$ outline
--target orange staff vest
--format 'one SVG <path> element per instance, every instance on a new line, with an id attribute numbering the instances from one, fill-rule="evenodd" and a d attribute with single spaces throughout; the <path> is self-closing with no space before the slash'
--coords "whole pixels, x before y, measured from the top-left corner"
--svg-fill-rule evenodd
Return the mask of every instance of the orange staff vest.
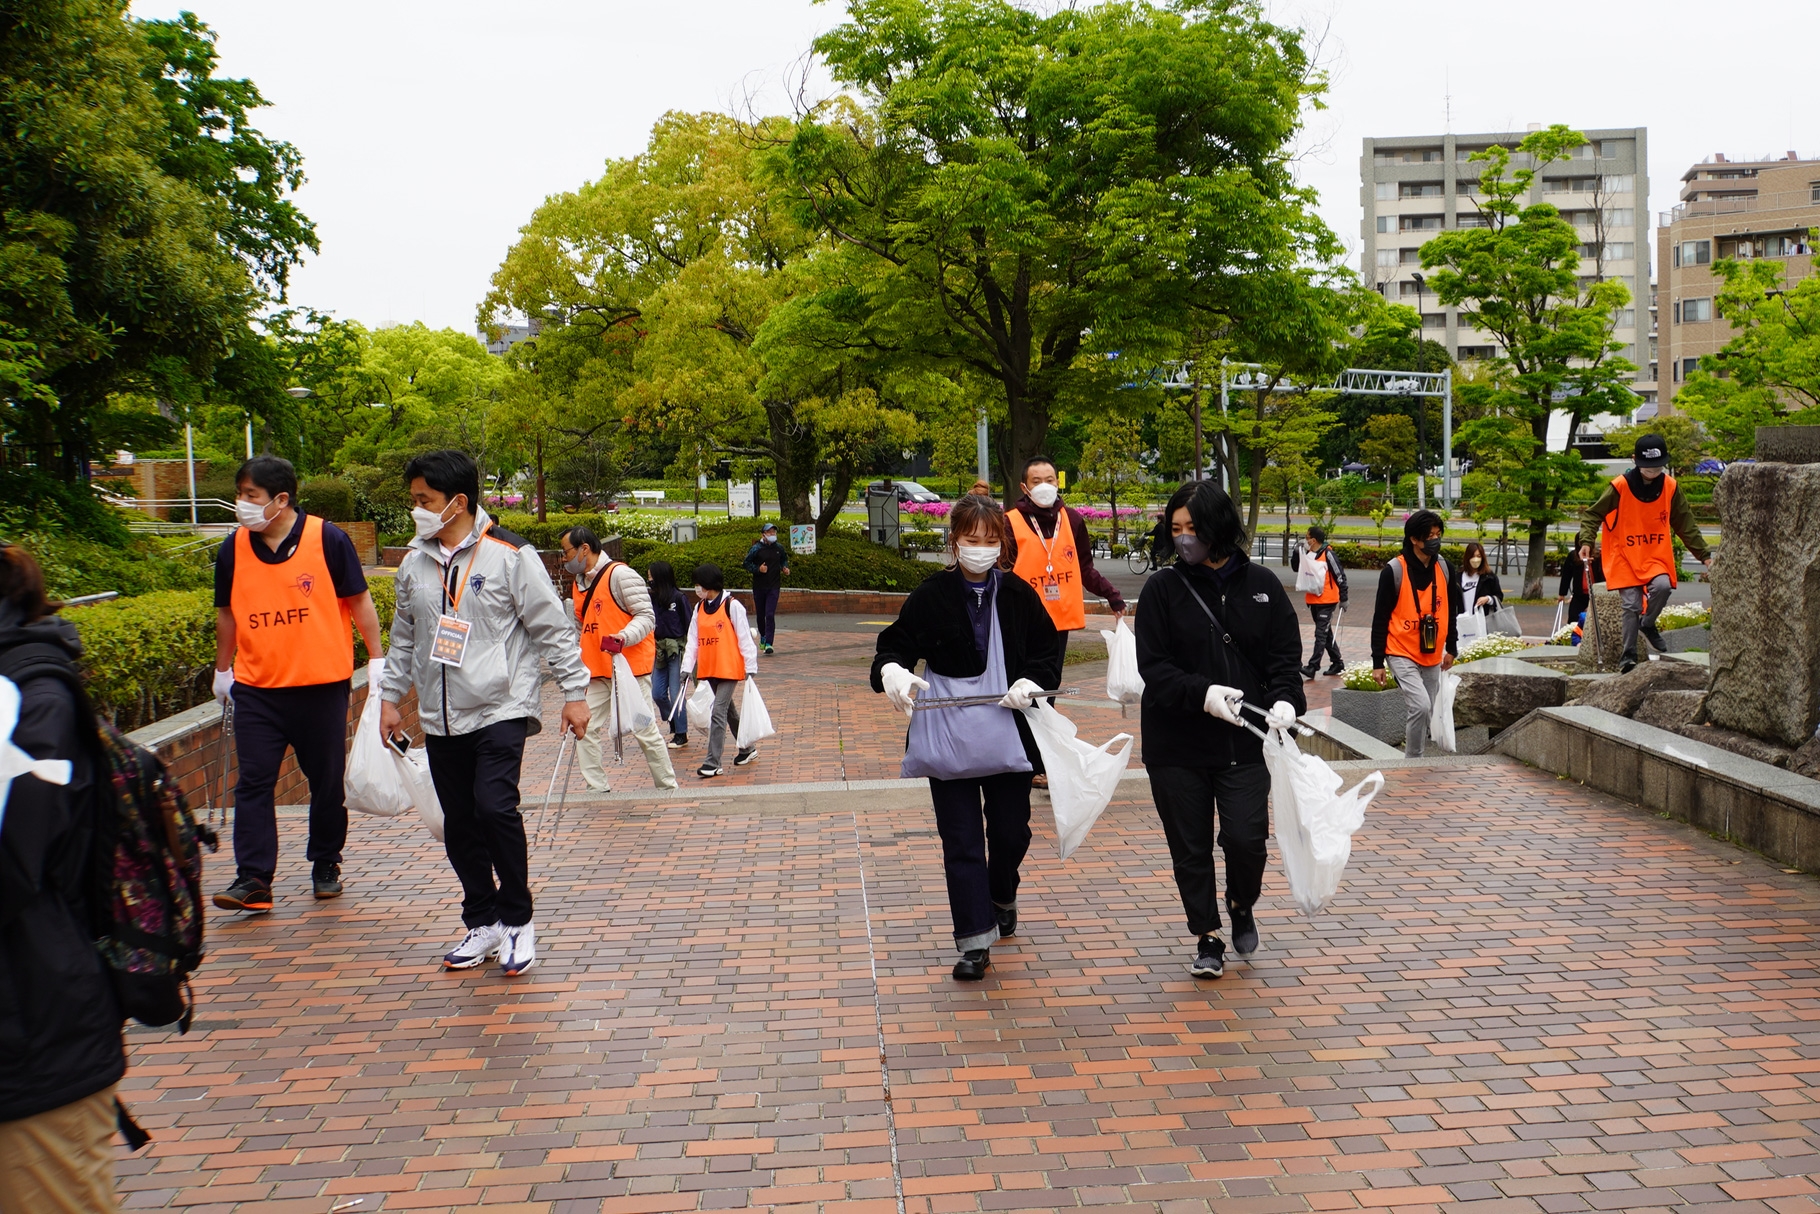
<path id="1" fill-rule="evenodd" d="M 1619 499 L 1619 506 L 1601 525 L 1601 559 L 1607 587 L 1612 590 L 1646 585 L 1656 576 L 1666 574 L 1672 587 L 1679 585 L 1668 514 L 1677 483 L 1671 475 L 1664 473 L 1662 491 L 1656 501 L 1645 503 L 1636 498 L 1626 477 L 1621 475 L 1612 482 Z"/>
<path id="2" fill-rule="evenodd" d="M 242 527 L 234 532 L 235 558 L 230 607 L 236 626 L 236 680 L 258 688 L 298 687 L 346 681 L 353 675 L 351 601 L 337 598 L 324 551 L 322 518 L 305 514 L 303 532 L 295 552 L 283 562 L 268 565 L 252 552 L 253 534 Z M 324 591 L 323 600 L 313 597 L 316 589 Z"/>
<path id="3" fill-rule="evenodd" d="M 1324 576 L 1323 590 L 1319 594 L 1305 593 L 1305 602 L 1310 605 L 1338 604 L 1339 598 L 1339 585 L 1332 568 L 1328 566 L 1327 554 L 1331 551 L 1331 547 L 1324 547 L 1319 554 L 1303 553 L 1303 561 L 1313 560 L 1318 562 Z"/>
<path id="4" fill-rule="evenodd" d="M 1452 623 L 1446 571 L 1437 558 L 1430 588 L 1420 593 L 1420 603 L 1407 564 L 1403 566 L 1399 594 L 1389 622 L 1386 647 L 1387 654 L 1404 657 L 1422 666 L 1440 665 L 1446 655 L 1446 645 Z M 1436 648 L 1433 653 L 1422 653 L 1419 620 L 1426 614 L 1433 614 L 1437 622 Z M 1403 563 L 1406 558 L 1399 556 L 1392 559 Z"/>
<path id="5" fill-rule="evenodd" d="M 612 678 L 612 654 L 601 648 L 600 639 L 622 632 L 635 618 L 623 609 L 612 596 L 610 578 L 614 569 L 624 562 L 609 561 L 599 572 L 593 584 L 596 589 L 591 597 L 578 580 L 573 587 L 574 604 L 581 633 L 581 655 L 583 663 L 595 678 Z M 649 675 L 654 667 L 656 645 L 654 631 L 640 641 L 622 650 L 635 676 Z"/>
<path id="6" fill-rule="evenodd" d="M 695 676 L 699 679 L 710 678 L 744 680 L 747 676 L 744 658 L 735 629 L 731 622 L 725 594 L 718 609 L 710 614 L 705 604 L 698 605 L 695 615 L 697 644 Z"/>
<path id="7" fill-rule="evenodd" d="M 1017 557 L 1013 572 L 1036 590 L 1057 629 L 1061 631 L 1076 630 L 1085 627 L 1084 591 L 1071 521 L 1064 506 L 1057 513 L 1056 536 L 1046 541 L 1017 509 L 1007 511 L 1017 548 Z"/>

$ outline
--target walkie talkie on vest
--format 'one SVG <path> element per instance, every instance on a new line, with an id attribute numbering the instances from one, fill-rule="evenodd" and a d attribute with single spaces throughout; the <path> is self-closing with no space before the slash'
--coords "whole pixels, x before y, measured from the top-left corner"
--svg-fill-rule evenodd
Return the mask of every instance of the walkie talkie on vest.
<path id="1" fill-rule="evenodd" d="M 1439 570 L 1434 570 L 1433 575 L 1435 580 L 1431 585 L 1431 604 L 1430 611 L 1421 615 L 1418 622 L 1418 630 L 1420 651 L 1425 655 L 1436 653 L 1439 645 L 1439 620 L 1436 613 L 1438 605 Z"/>

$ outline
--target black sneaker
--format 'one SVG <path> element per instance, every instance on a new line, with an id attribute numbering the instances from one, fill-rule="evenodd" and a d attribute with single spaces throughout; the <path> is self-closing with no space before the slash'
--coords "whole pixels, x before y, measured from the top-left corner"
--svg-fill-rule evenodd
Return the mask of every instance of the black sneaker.
<path id="1" fill-rule="evenodd" d="M 1339 664 L 1334 664 L 1327 669 L 1324 673 L 1328 676 L 1342 676 L 1345 672 L 1344 667 Z"/>
<path id="2" fill-rule="evenodd" d="M 706 779 L 720 776 L 724 774 L 724 769 L 720 767 L 703 764 L 697 771 L 698 777 Z"/>
<path id="3" fill-rule="evenodd" d="M 344 890 L 340 876 L 340 865 L 331 863 L 319 863 L 314 866 L 312 880 L 314 898 L 321 900 L 339 897 Z"/>
<path id="4" fill-rule="evenodd" d="M 995 908 L 995 913 L 1001 938 L 1015 936 L 1017 923 L 1017 911 L 1015 906 L 1008 908 Z"/>
<path id="5" fill-rule="evenodd" d="M 1189 967 L 1191 975 L 1197 978 L 1219 978 L 1224 972 L 1223 960 L 1225 948 L 1224 944 L 1217 936 L 1208 935 L 1201 937 L 1197 948 L 1197 955 Z"/>
<path id="6" fill-rule="evenodd" d="M 1627 654 L 1622 657 L 1620 662 L 1618 672 L 1620 675 L 1627 674 L 1634 670 L 1638 664 L 1637 660 L 1633 655 Z"/>
<path id="7" fill-rule="evenodd" d="M 758 747 L 754 746 L 738 750 L 734 760 L 735 766 L 743 766 L 749 764 L 754 758 Z"/>
<path id="8" fill-rule="evenodd" d="M 1652 647 L 1659 653 L 1668 653 L 1665 641 L 1661 634 L 1657 625 L 1653 624 L 1643 624 L 1640 628 L 1641 633 Z"/>
<path id="9" fill-rule="evenodd" d="M 966 951 L 953 967 L 952 976 L 959 981 L 981 981 L 990 965 L 988 948 Z"/>
<path id="10" fill-rule="evenodd" d="M 270 887 L 267 883 L 255 877 L 240 877 L 227 889 L 214 895 L 213 902 L 218 908 L 245 911 L 251 913 L 269 913 L 273 908 L 273 899 Z"/>
<path id="11" fill-rule="evenodd" d="M 1303 678 L 1307 681 L 1314 681 L 1318 675 L 1318 665 L 1301 668 L 1300 672 Z"/>
<path id="12" fill-rule="evenodd" d="M 1248 957 L 1256 951 L 1260 941 L 1252 909 L 1248 907 L 1242 909 L 1228 903 L 1228 909 L 1232 929 L 1234 950 L 1241 957 Z"/>

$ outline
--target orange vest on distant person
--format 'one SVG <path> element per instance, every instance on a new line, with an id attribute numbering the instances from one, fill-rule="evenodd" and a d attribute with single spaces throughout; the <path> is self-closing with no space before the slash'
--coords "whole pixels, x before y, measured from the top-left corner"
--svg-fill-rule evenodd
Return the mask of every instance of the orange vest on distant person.
<path id="1" fill-rule="evenodd" d="M 580 627 L 582 661 L 594 678 L 612 678 L 612 654 L 601 648 L 600 642 L 603 637 L 621 633 L 635 618 L 622 608 L 611 594 L 610 577 L 615 567 L 624 563 L 610 561 L 598 573 L 595 584 L 598 588 L 589 600 L 588 592 L 577 579 L 573 588 L 574 605 Z M 655 663 L 656 639 L 653 631 L 642 640 L 622 650 L 634 675 L 640 677 L 651 674 Z M 588 613 L 583 617 L 584 603 Z"/>
<path id="2" fill-rule="evenodd" d="M 1387 655 L 1404 657 L 1421 666 L 1438 666 L 1446 656 L 1446 644 L 1451 624 L 1450 594 L 1440 567 L 1433 566 L 1435 574 L 1428 589 L 1417 593 L 1406 563 L 1402 569 L 1401 586 L 1389 623 L 1386 648 Z M 1436 648 L 1433 653 L 1423 653 L 1421 648 L 1420 619 L 1426 613 L 1436 616 L 1437 630 Z M 1406 558 L 1399 556 L 1392 559 L 1403 563 Z"/>
<path id="3" fill-rule="evenodd" d="M 697 643 L 695 675 L 698 679 L 719 679 L 744 680 L 748 674 L 736 631 L 730 620 L 728 601 L 724 596 L 718 609 L 710 614 L 704 602 L 695 611 L 695 622 Z"/>
<path id="4" fill-rule="evenodd" d="M 299 687 L 347 681 L 354 673 L 351 602 L 337 597 L 325 556 L 322 518 L 306 514 L 298 547 L 288 559 L 272 565 L 260 560 L 252 550 L 253 533 L 239 527 L 233 535 L 235 559 L 229 609 L 234 619 L 236 644 L 235 681 L 259 688 Z M 321 600 L 313 596 L 318 588 L 325 593 Z"/>
<path id="5" fill-rule="evenodd" d="M 1052 539 L 1044 540 L 1018 509 L 1007 511 L 1017 548 L 1017 557 L 1013 572 L 1035 589 L 1058 631 L 1078 630 L 1085 626 L 1084 592 L 1079 558 L 1075 545 L 1072 524 L 1065 507 L 1058 507 L 1056 533 Z"/>
<path id="6" fill-rule="evenodd" d="M 1339 590 L 1338 581 L 1328 563 L 1328 553 L 1332 550 L 1326 546 L 1318 553 L 1304 553 L 1303 561 L 1316 561 L 1324 574 L 1323 590 L 1319 594 L 1305 593 L 1305 602 L 1310 605 L 1320 605 L 1337 604 L 1339 600 Z"/>
<path id="7" fill-rule="evenodd" d="M 1619 499 L 1618 508 L 1602 522 L 1600 544 L 1606 587 L 1611 590 L 1647 585 L 1656 576 L 1666 574 L 1672 586 L 1679 585 L 1668 514 L 1677 485 L 1674 478 L 1664 472 L 1661 493 L 1655 501 L 1646 503 L 1636 498 L 1626 477 L 1621 475 L 1612 482 Z"/>

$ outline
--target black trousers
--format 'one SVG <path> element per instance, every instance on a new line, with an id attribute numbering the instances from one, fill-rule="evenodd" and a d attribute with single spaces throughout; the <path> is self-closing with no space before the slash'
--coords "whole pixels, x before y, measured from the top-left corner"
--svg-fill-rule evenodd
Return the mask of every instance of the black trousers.
<path id="1" fill-rule="evenodd" d="M 275 876 L 278 848 L 274 790 L 287 747 L 293 750 L 311 792 L 306 858 L 315 863 L 340 864 L 348 826 L 344 787 L 350 686 L 349 682 L 269 689 L 235 683 L 233 724 L 239 771 L 236 787 L 233 838 L 238 877 L 255 877 L 269 884 Z"/>
<path id="2" fill-rule="evenodd" d="M 424 735 L 430 769 L 445 820 L 445 852 L 463 888 L 462 916 L 465 927 L 482 927 L 498 922 L 512 928 L 531 922 L 534 908 L 528 882 L 528 846 L 519 806 L 519 783 L 528 725 L 525 718 L 499 722 L 472 733 L 450 736 Z"/>
<path id="3" fill-rule="evenodd" d="M 1309 604 L 1309 610 L 1314 626 L 1313 646 L 1305 670 L 1312 671 L 1318 668 L 1324 654 L 1330 657 L 1331 667 L 1341 667 L 1343 662 L 1333 628 L 1333 620 L 1338 608 L 1338 603 L 1328 604 Z"/>
<path id="4" fill-rule="evenodd" d="M 759 585 L 755 583 L 752 591 L 757 618 L 757 625 L 762 642 L 766 644 L 775 644 L 776 613 L 781 589 L 781 584 Z"/>
<path id="5" fill-rule="evenodd" d="M 1216 813 L 1218 820 L 1217 841 L 1227 861 L 1227 897 L 1230 904 L 1247 909 L 1258 899 L 1267 858 L 1269 774 L 1262 762 L 1216 768 L 1148 767 L 1153 796 L 1169 845 L 1176 881 L 1190 932 L 1198 937 L 1220 929 L 1214 855 Z"/>
<path id="6" fill-rule="evenodd" d="M 962 951 L 988 947 L 997 937 L 996 907 L 1015 907 L 1020 878 L 1019 868 L 1030 844 L 1030 796 L 1032 773 L 1014 772 L 961 780 L 930 779 L 932 801 L 943 848 L 944 868 L 956 943 Z"/>

